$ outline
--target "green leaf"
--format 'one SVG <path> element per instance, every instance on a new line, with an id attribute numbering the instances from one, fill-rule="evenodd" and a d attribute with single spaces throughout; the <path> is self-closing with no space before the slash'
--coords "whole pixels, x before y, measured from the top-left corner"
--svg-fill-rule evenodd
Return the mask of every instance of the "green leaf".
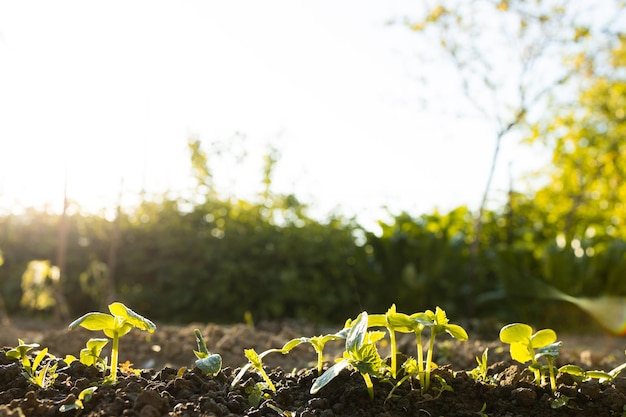
<path id="1" fill-rule="evenodd" d="M 302 337 L 299 338 L 293 339 L 285 343 L 281 349 L 282 354 L 283 353 L 288 353 L 294 348 L 299 345 L 303 343 L 307 343 L 312 341 L 312 338 Z"/>
<path id="2" fill-rule="evenodd" d="M 104 347 L 108 344 L 109 340 L 110 339 L 99 338 L 90 338 L 86 343 L 86 347 L 91 351 L 96 352 L 99 354 Z"/>
<path id="3" fill-rule="evenodd" d="M 206 374 L 214 375 L 220 372 L 222 365 L 222 357 L 218 354 L 210 354 L 209 356 L 199 359 L 195 361 L 196 366 Z"/>
<path id="4" fill-rule="evenodd" d="M 512 343 L 510 347 L 510 352 L 512 359 L 517 361 L 521 363 L 525 363 L 532 360 L 533 356 L 532 351 L 529 351 L 529 348 L 527 344 L 517 343 Z"/>
<path id="5" fill-rule="evenodd" d="M 446 326 L 446 332 L 456 339 L 461 341 L 465 341 L 469 338 L 467 333 L 464 328 L 458 325 L 454 324 L 449 324 L 447 325 Z"/>
<path id="6" fill-rule="evenodd" d="M 562 373 L 566 373 L 575 376 L 584 377 L 585 373 L 585 372 L 581 367 L 574 365 L 569 364 L 563 366 L 558 369 L 558 372 Z"/>
<path id="7" fill-rule="evenodd" d="M 45 358 L 48 351 L 48 348 L 44 348 L 37 354 L 33 362 L 32 368 L 35 369 L 37 369 L 41 363 L 44 358 Z"/>
<path id="8" fill-rule="evenodd" d="M 69 330 L 72 330 L 79 326 L 83 327 L 89 330 L 95 331 L 100 330 L 110 329 L 114 328 L 115 324 L 114 317 L 110 315 L 104 313 L 96 312 L 92 312 L 84 315 L 80 317 L 73 322 L 68 326 Z"/>
<path id="9" fill-rule="evenodd" d="M 315 381 L 312 386 L 310 390 L 310 394 L 315 394 L 322 388 L 326 385 L 333 379 L 340 374 L 341 371 L 346 368 L 349 364 L 348 360 L 345 359 L 335 364 L 328 369 L 319 377 Z"/>
<path id="10" fill-rule="evenodd" d="M 368 327 L 387 327 L 388 322 L 387 319 L 386 315 L 380 314 L 373 314 L 368 316 Z"/>
<path id="11" fill-rule="evenodd" d="M 262 363 L 261 359 L 257 353 L 254 349 L 244 349 L 244 354 L 254 368 L 258 369 L 262 369 Z"/>
<path id="12" fill-rule="evenodd" d="M 407 314 L 401 313 L 391 312 L 387 312 L 387 320 L 390 327 L 395 331 L 407 333 L 413 332 L 414 322 Z"/>
<path id="13" fill-rule="evenodd" d="M 126 323 L 127 322 L 138 329 L 148 331 L 150 334 L 156 330 L 156 326 L 153 322 L 130 309 L 123 304 L 119 302 L 115 302 L 109 305 L 109 309 L 112 315 L 125 318 Z"/>
<path id="14" fill-rule="evenodd" d="M 450 322 L 449 321 L 444 310 L 438 306 L 436 307 L 435 316 L 435 320 L 436 324 L 441 325 L 446 325 Z"/>
<path id="15" fill-rule="evenodd" d="M 551 329 L 543 329 L 538 331 L 533 335 L 530 338 L 533 348 L 537 348 L 544 347 L 553 343 L 556 341 L 557 337 L 556 333 Z"/>
<path id="16" fill-rule="evenodd" d="M 500 339 L 503 343 L 513 344 L 511 343 L 528 343 L 532 334 L 532 329 L 529 325 L 522 323 L 515 323 L 504 326 L 501 330 L 499 335 Z"/>
<path id="17" fill-rule="evenodd" d="M 367 312 L 362 312 L 352 324 L 353 324 L 348 333 L 346 341 L 346 351 L 356 353 L 363 344 L 365 340 L 367 332 L 368 324 L 368 316 Z"/>
<path id="18" fill-rule="evenodd" d="M 591 378 L 603 380 L 610 380 L 614 379 L 614 376 L 609 373 L 602 371 L 586 371 L 584 376 L 588 378 Z"/>
<path id="19" fill-rule="evenodd" d="M 194 331 L 198 348 L 198 351 L 194 351 L 195 356 L 200 359 L 208 357 L 209 353 L 208 348 L 207 350 L 206 344 L 202 335 L 199 329 L 194 329 Z"/>
<path id="20" fill-rule="evenodd" d="M 358 360 L 353 359 L 349 360 L 350 364 L 356 368 L 360 373 L 378 376 L 382 367 L 382 360 L 378 352 L 374 343 L 367 343 L 360 348 L 358 354 Z"/>
<path id="21" fill-rule="evenodd" d="M 546 356 L 554 358 L 558 357 L 560 348 L 562 347 L 562 342 L 558 341 L 560 342 L 555 342 L 545 346 L 537 348 L 537 352 L 535 355 L 535 359 L 539 359 L 540 357 L 544 357 Z"/>

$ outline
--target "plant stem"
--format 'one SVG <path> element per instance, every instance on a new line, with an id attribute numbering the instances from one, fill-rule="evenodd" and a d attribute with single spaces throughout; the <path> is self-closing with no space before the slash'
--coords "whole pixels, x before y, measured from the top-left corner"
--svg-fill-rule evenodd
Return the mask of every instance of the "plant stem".
<path id="1" fill-rule="evenodd" d="M 365 382 L 370 400 L 374 400 L 374 395 L 373 384 L 369 374 L 365 373 L 361 373 L 362 376 Z"/>
<path id="2" fill-rule="evenodd" d="M 276 389 L 274 385 L 269 377 L 263 368 L 261 367 L 259 370 L 261 374 L 261 375 L 268 385 L 269 388 L 274 392 L 276 392 Z"/>
<path id="3" fill-rule="evenodd" d="M 426 391 L 428 390 L 430 383 L 430 377 L 432 357 L 432 353 L 434 348 L 435 334 L 431 328 L 431 335 L 429 345 L 429 349 L 427 355 L 426 361 L 425 376 L 425 381 L 423 390 Z"/>
<path id="4" fill-rule="evenodd" d="M 389 331 L 390 336 L 391 352 L 391 366 L 392 376 L 395 380 L 396 377 L 397 367 L 397 350 L 395 332 L 394 330 L 390 328 Z"/>
<path id="5" fill-rule="evenodd" d="M 423 389 L 425 383 L 424 376 L 424 365 L 423 356 L 422 337 L 421 332 L 416 332 L 417 355 L 417 359 L 418 369 L 419 375 L 420 385 Z"/>
<path id="6" fill-rule="evenodd" d="M 553 359 L 550 357 L 547 358 L 548 363 L 550 380 L 551 389 L 553 393 L 556 391 L 556 381 L 554 371 L 553 363 Z"/>
<path id="7" fill-rule="evenodd" d="M 320 376 L 322 374 L 323 368 L 323 354 L 322 350 L 318 350 L 317 354 L 318 358 L 317 365 L 318 372 L 318 376 Z"/>
<path id="8" fill-rule="evenodd" d="M 118 365 L 119 345 L 119 337 L 117 333 L 115 333 L 113 339 L 111 353 L 111 365 L 110 363 L 111 371 L 110 375 L 111 383 L 114 384 L 117 382 L 117 369 Z"/>

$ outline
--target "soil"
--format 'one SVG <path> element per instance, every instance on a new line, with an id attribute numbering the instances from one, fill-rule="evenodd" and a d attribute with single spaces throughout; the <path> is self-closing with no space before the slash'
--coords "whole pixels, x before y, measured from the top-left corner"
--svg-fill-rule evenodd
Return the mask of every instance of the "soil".
<path id="1" fill-rule="evenodd" d="M 626 416 L 626 377 L 619 376 L 610 382 L 600 383 L 596 380 L 581 382 L 568 375 L 558 375 L 558 390 L 553 394 L 548 386 L 537 386 L 526 367 L 510 360 L 508 348 L 497 340 L 498 328 L 474 332 L 484 336 L 474 339 L 471 327 L 465 326 L 471 336 L 468 342 L 458 342 L 443 334 L 434 351 L 434 359 L 440 366 L 435 372 L 431 390 L 422 393 L 416 380 L 405 381 L 388 400 L 393 383 L 374 379 L 374 400 L 370 401 L 364 382 L 358 373 L 347 369 L 315 395 L 309 393 L 312 383 L 318 375 L 314 365 L 316 354 L 309 345 L 300 345 L 286 355 L 270 354 L 263 359 L 266 369 L 277 390 L 275 394 L 265 391 L 261 397 L 254 397 L 254 389 L 262 379 L 258 373 L 248 371 L 234 389 L 230 386 L 240 367 L 247 363 L 242 350 L 253 347 L 257 352 L 279 347 L 292 338 L 336 332 L 342 326 L 326 328 L 300 322 L 260 323 L 254 328 L 243 325 L 221 326 L 216 324 L 194 323 L 184 326 L 159 325 L 157 331 L 152 334 L 134 330 L 120 339 L 120 362 L 130 361 L 138 373 L 121 374 L 116 385 L 102 384 L 102 375 L 96 368 L 85 366 L 76 361 L 67 366 L 62 359 L 68 354 L 77 356 L 88 338 L 104 336 L 80 328 L 70 332 L 63 327 L 39 322 L 16 320 L 2 326 L 0 336 L 0 391 L 0 416 L 193 416 L 296 416 L 300 417 L 369 416 Z M 626 340 L 602 334 L 558 336 L 565 344 L 555 365 L 576 364 L 588 370 L 609 370 L 626 361 Z M 45 360 L 57 363 L 57 376 L 51 386 L 44 389 L 28 383 L 17 360 L 6 358 L 6 350 L 17 345 L 18 337 L 29 343 L 38 343 L 56 357 Z M 215 376 L 206 376 L 194 365 L 196 345 L 194 331 L 197 327 L 204 336 L 209 350 L 223 357 L 223 370 Z M 489 350 L 489 382 L 477 382 L 467 375 L 487 346 Z M 92 385 L 99 386 L 82 410 L 75 409 L 61 413 L 61 406 L 74 403 L 82 390 Z M 327 368 L 343 349 L 342 342 L 328 342 L 324 350 Z M 400 353 L 415 355 L 415 338 L 406 336 L 398 340 Z M 557 408 L 558 400 L 570 399 L 565 404 Z M 380 355 L 389 354 L 383 342 Z"/>

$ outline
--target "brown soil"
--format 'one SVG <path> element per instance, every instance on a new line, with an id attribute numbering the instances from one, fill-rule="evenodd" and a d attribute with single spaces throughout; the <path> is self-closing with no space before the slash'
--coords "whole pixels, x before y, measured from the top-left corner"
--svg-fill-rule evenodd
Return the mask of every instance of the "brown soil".
<path id="1" fill-rule="evenodd" d="M 257 352 L 280 347 L 291 338 L 318 335 L 339 330 L 300 323 L 261 323 L 252 329 L 244 325 L 223 326 L 197 323 L 184 326 L 161 325 L 153 335 L 134 330 L 120 340 L 120 362 L 131 361 L 136 369 L 143 369 L 139 375 L 121 375 L 116 385 L 100 385 L 83 410 L 59 411 L 60 405 L 73 403 L 83 388 L 102 382 L 102 375 L 94 368 L 75 362 L 68 366 L 58 359 L 57 378 L 51 387 L 43 389 L 31 385 L 21 374 L 21 364 L 5 356 L 7 348 L 16 346 L 18 337 L 29 343 L 38 343 L 59 359 L 70 353 L 77 356 L 87 339 L 104 335 L 80 329 L 69 332 L 64 327 L 26 321 L 15 321 L 10 325 L 3 325 L 0 336 L 0 380 L 0 416 L 165 416 L 383 416 L 624 416 L 626 401 L 626 378 L 621 376 L 610 382 L 577 382 L 569 375 L 559 375 L 557 394 L 552 394 L 549 388 L 536 386 L 529 371 L 509 359 L 508 349 L 497 340 L 497 329 L 481 340 L 474 340 L 469 328 L 470 342 L 457 342 L 444 335 L 434 351 L 434 360 L 442 366 L 435 372 L 452 388 L 444 391 L 436 378 L 430 391 L 421 393 L 418 381 L 407 381 L 396 390 L 392 398 L 386 399 L 393 385 L 390 381 L 374 380 L 375 399 L 370 401 L 363 380 L 358 373 L 346 370 L 314 396 L 308 392 L 318 372 L 314 369 L 315 353 L 308 345 L 300 345 L 287 355 L 273 354 L 266 356 L 264 363 L 277 390 L 275 394 L 266 393 L 257 405 L 251 405 L 251 389 L 263 378 L 251 371 L 232 390 L 230 385 L 239 368 L 247 362 L 243 354 L 244 348 L 254 348 Z M 609 370 L 625 361 L 626 340 L 605 335 L 561 336 L 564 346 L 557 361 L 557 366 L 567 363 L 577 364 L 585 369 Z M 194 366 L 195 328 L 201 329 L 210 350 L 223 356 L 223 369 L 217 376 L 207 376 Z M 486 347 L 489 347 L 489 375 L 494 383 L 476 382 L 467 375 Z M 324 351 L 329 363 L 340 355 L 344 345 L 339 342 L 329 342 Z M 414 338 L 404 337 L 399 340 L 400 353 L 415 355 Z M 567 405 L 554 409 L 555 398 L 569 397 Z M 380 349 L 383 356 L 388 353 L 384 342 Z"/>

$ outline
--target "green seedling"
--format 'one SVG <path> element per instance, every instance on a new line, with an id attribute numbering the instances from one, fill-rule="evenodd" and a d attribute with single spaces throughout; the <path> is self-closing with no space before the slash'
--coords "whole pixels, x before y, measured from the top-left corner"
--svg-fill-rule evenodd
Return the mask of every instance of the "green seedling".
<path id="1" fill-rule="evenodd" d="M 61 405 L 59 408 L 59 412 L 65 412 L 73 410 L 77 410 L 82 411 L 84 408 L 84 403 L 88 402 L 92 398 L 93 394 L 97 389 L 95 385 L 84 389 L 79 393 L 78 398 L 73 402 L 75 403 Z"/>
<path id="2" fill-rule="evenodd" d="M 402 365 L 401 367 L 404 374 L 402 378 L 396 383 L 387 396 L 386 400 L 392 398 L 394 392 L 398 388 L 407 380 L 411 380 L 411 387 L 413 387 L 411 378 L 418 376 L 420 372 L 416 358 L 409 357 Z"/>
<path id="3" fill-rule="evenodd" d="M 32 364 L 27 354 L 31 349 L 37 348 L 41 345 L 35 343 L 31 344 L 26 344 L 22 339 L 18 339 L 18 347 L 13 348 L 6 352 L 6 356 L 11 359 L 15 359 L 20 360 L 22 365 L 24 369 L 32 369 Z"/>
<path id="4" fill-rule="evenodd" d="M 198 350 L 193 352 L 198 359 L 195 361 L 195 365 L 207 375 L 215 375 L 220 372 L 222 365 L 222 357 L 218 354 L 211 354 L 208 350 L 201 332 L 197 329 L 194 330 L 196 338 Z"/>
<path id="5" fill-rule="evenodd" d="M 280 351 L 284 354 L 288 353 L 297 346 L 303 343 L 310 343 L 317 355 L 317 365 L 318 375 L 321 375 L 323 370 L 323 349 L 327 342 L 334 340 L 345 340 L 347 336 L 348 328 L 345 328 L 334 334 L 323 335 L 311 337 L 302 337 L 293 339 L 284 344 Z"/>
<path id="6" fill-rule="evenodd" d="M 270 349 L 263 352 L 259 354 L 253 349 L 245 349 L 244 353 L 249 362 L 241 368 L 239 372 L 233 380 L 231 384 L 231 390 L 239 382 L 244 375 L 250 368 L 254 368 L 262 377 L 267 384 L 268 388 L 275 392 L 276 392 L 276 388 L 269 377 L 265 371 L 263 367 L 262 359 L 267 355 L 271 353 L 282 352 L 282 349 Z"/>
<path id="7" fill-rule="evenodd" d="M 488 413 L 487 415 L 486 410 L 487 404 L 485 403 L 484 402 L 480 410 L 478 412 L 474 413 L 480 417 L 488 417 Z"/>
<path id="8" fill-rule="evenodd" d="M 424 326 L 430 328 L 430 332 L 429 348 L 425 364 L 423 383 L 422 387 L 424 391 L 428 391 L 430 384 L 430 377 L 432 366 L 432 359 L 435 339 L 439 334 L 447 333 L 457 340 L 464 341 L 468 341 L 468 334 L 461 326 L 454 324 L 450 324 L 446 314 L 444 310 L 437 306 L 435 312 L 428 310 L 423 313 L 417 313 L 413 319 Z M 419 339 L 418 350 L 421 348 L 421 339 Z"/>
<path id="9" fill-rule="evenodd" d="M 479 381 L 490 384 L 494 384 L 494 379 L 488 376 L 488 348 L 485 349 L 481 357 L 476 357 L 477 366 L 473 369 L 466 373 L 476 381 Z"/>
<path id="10" fill-rule="evenodd" d="M 382 359 L 377 350 L 375 343 L 383 337 L 383 332 L 368 332 L 368 316 L 367 312 L 362 312 L 353 323 L 348 322 L 349 329 L 347 333 L 345 350 L 343 354 L 343 359 L 336 363 L 327 370 L 319 377 L 315 381 L 310 391 L 311 394 L 315 394 L 323 387 L 335 378 L 344 368 L 351 367 L 358 370 L 365 382 L 370 399 L 374 398 L 373 384 L 370 376 L 380 377 L 384 375 L 384 367 Z"/>
<path id="11" fill-rule="evenodd" d="M 79 361 L 86 366 L 94 366 L 104 374 L 106 373 L 107 366 L 107 362 L 106 358 L 102 358 L 101 355 L 102 350 L 108 343 L 110 339 L 100 338 L 92 338 L 87 341 L 85 348 L 81 349 Z M 78 359 L 72 355 L 67 355 L 64 361 L 68 364 Z"/>
<path id="12" fill-rule="evenodd" d="M 44 359 L 48 354 L 48 348 L 42 349 L 35 357 L 31 364 L 28 353 L 31 349 L 39 347 L 39 344 L 25 344 L 23 340 L 18 339 L 18 346 L 6 352 L 6 356 L 11 359 L 16 359 L 20 361 L 24 370 L 21 374 L 32 384 L 42 388 L 46 388 L 54 382 L 57 376 L 56 372 L 57 364 L 51 365 L 50 360 L 42 365 Z"/>
<path id="13" fill-rule="evenodd" d="M 550 384 L 551 389 L 553 393 L 556 391 L 556 381 L 554 367 L 554 360 L 558 357 L 559 351 L 562 346 L 562 342 L 554 342 L 547 346 L 542 347 L 538 348 L 536 353 L 534 357 L 536 362 L 531 365 L 531 368 L 536 368 L 538 363 L 538 359 L 545 357 L 548 364 L 547 367 L 541 366 L 538 367 L 541 375 L 541 383 L 544 383 L 543 378 L 545 374 L 546 368 L 549 376 Z"/>
<path id="14" fill-rule="evenodd" d="M 599 371 L 585 371 L 580 367 L 576 365 L 566 364 L 568 365 L 561 366 L 558 370 L 558 372 L 568 374 L 577 377 L 582 381 L 587 381 L 593 379 L 597 379 L 601 382 L 605 382 L 614 379 L 616 375 L 612 374 L 611 372 Z"/>
<path id="15" fill-rule="evenodd" d="M 117 381 L 119 350 L 119 338 L 123 336 L 134 328 L 147 331 L 151 333 L 155 331 L 156 327 L 154 323 L 133 311 L 121 303 L 115 302 L 108 306 L 111 314 L 96 312 L 87 313 L 76 320 L 69 325 L 69 330 L 72 330 L 79 326 L 94 331 L 103 331 L 106 336 L 112 339 L 110 375 L 104 382 L 115 384 Z"/>
<path id="16" fill-rule="evenodd" d="M 395 334 L 398 331 L 404 333 L 409 333 L 414 332 L 416 326 L 420 325 L 410 318 L 411 317 L 403 313 L 398 313 L 395 304 L 393 304 L 384 315 L 381 314 L 369 315 L 368 322 L 368 327 L 385 327 L 389 334 L 390 339 L 391 359 L 391 375 L 395 380 L 397 373 L 397 346 Z M 420 334 L 423 327 L 423 325 L 420 330 Z"/>
<path id="17" fill-rule="evenodd" d="M 522 323 L 514 323 L 505 326 L 501 329 L 499 334 L 500 340 L 504 343 L 510 344 L 510 352 L 512 359 L 523 364 L 531 362 L 530 368 L 535 377 L 535 381 L 539 386 L 541 383 L 541 366 L 536 360 L 544 355 L 548 361 L 548 365 L 551 370 L 551 385 L 553 378 L 552 359 L 557 355 L 560 344 L 555 343 L 557 338 L 556 333 L 551 329 L 546 329 L 540 330 L 533 334 L 532 329 L 529 325 Z"/>

